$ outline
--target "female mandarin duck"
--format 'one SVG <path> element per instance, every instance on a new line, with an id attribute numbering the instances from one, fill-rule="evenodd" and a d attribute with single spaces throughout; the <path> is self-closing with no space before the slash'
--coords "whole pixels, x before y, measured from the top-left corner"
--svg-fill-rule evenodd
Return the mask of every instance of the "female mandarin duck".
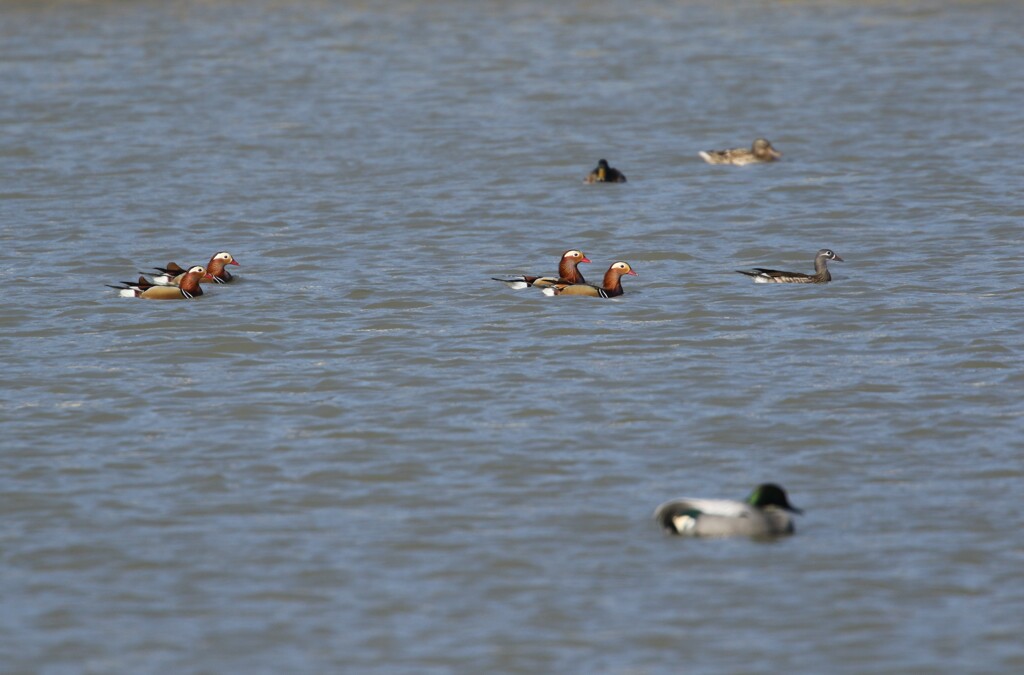
<path id="1" fill-rule="evenodd" d="M 178 284 L 174 286 L 164 285 L 154 285 L 141 276 L 137 283 L 129 282 L 124 282 L 119 286 L 108 286 L 119 290 L 120 297 L 134 297 L 146 299 L 190 299 L 204 295 L 200 284 L 201 280 L 211 278 L 205 267 L 199 266 L 194 266 L 185 272 Z"/>
<path id="2" fill-rule="evenodd" d="M 628 180 L 625 175 L 615 168 L 609 166 L 608 162 L 604 159 L 600 159 L 597 167 L 589 173 L 584 182 L 589 184 L 598 183 L 624 183 Z"/>
<path id="3" fill-rule="evenodd" d="M 716 537 L 739 536 L 766 537 L 791 534 L 795 531 L 791 513 L 802 514 L 801 510 L 791 505 L 783 488 L 775 484 L 767 483 L 757 486 L 745 502 L 727 500 L 682 498 L 662 503 L 654 512 L 654 519 L 669 533 L 696 537 Z"/>
<path id="4" fill-rule="evenodd" d="M 798 272 L 790 272 L 761 268 L 754 268 L 750 270 L 735 270 L 739 273 L 753 277 L 755 283 L 827 283 L 832 279 L 827 266 L 827 261 L 832 260 L 843 263 L 843 259 L 829 249 L 822 249 L 817 252 L 814 262 L 815 273 L 811 275 Z"/>
<path id="5" fill-rule="evenodd" d="M 781 157 L 782 153 L 774 149 L 769 141 L 763 138 L 757 138 L 750 149 L 738 148 L 723 150 L 702 151 L 698 154 L 709 164 L 729 164 L 741 166 L 746 164 L 771 162 Z"/>
<path id="6" fill-rule="evenodd" d="M 220 284 L 228 283 L 234 279 L 233 275 L 226 269 L 227 265 L 240 265 L 229 252 L 224 251 L 213 254 L 206 268 L 215 283 Z M 170 262 L 166 267 L 154 268 L 161 273 L 153 278 L 153 283 L 157 285 L 177 285 L 187 271 L 174 262 Z"/>
<path id="7" fill-rule="evenodd" d="M 520 276 L 505 279 L 501 278 L 492 278 L 495 280 L 502 281 L 514 289 L 521 289 L 532 286 L 541 288 L 560 283 L 565 284 L 581 284 L 586 282 L 578 269 L 578 264 L 591 262 L 582 251 L 573 249 L 565 252 L 560 259 L 558 267 L 558 277 Z"/>
<path id="8" fill-rule="evenodd" d="M 621 282 L 621 277 L 625 275 L 639 276 L 628 263 L 623 261 L 617 261 L 611 265 L 605 275 L 601 286 L 580 283 L 570 284 L 559 283 L 542 289 L 544 293 L 551 296 L 560 295 L 569 295 L 608 298 L 620 296 L 624 293 Z"/>

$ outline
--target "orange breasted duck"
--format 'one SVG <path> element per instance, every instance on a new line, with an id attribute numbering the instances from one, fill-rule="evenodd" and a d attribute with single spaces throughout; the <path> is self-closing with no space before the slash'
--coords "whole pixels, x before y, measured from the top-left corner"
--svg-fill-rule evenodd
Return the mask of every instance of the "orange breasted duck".
<path id="1" fill-rule="evenodd" d="M 557 284 L 543 289 L 544 294 L 549 296 L 562 295 L 585 296 L 607 298 L 621 296 L 624 292 L 621 282 L 621 277 L 625 275 L 639 276 L 628 263 L 623 261 L 618 261 L 613 263 L 605 274 L 602 285 L 598 286 L 587 284 Z"/>
<path id="2" fill-rule="evenodd" d="M 224 251 L 213 254 L 206 268 L 214 283 L 220 284 L 229 283 L 235 278 L 226 268 L 227 265 L 240 265 L 229 252 Z M 174 262 L 170 262 L 166 267 L 155 268 L 160 274 L 153 277 L 153 284 L 158 285 L 178 285 L 181 279 L 186 273 L 186 269 L 181 267 Z"/>
<path id="3" fill-rule="evenodd" d="M 588 184 L 599 183 L 623 183 L 627 182 L 626 176 L 621 172 L 615 168 L 609 166 L 608 162 L 604 159 L 600 159 L 596 168 L 590 172 L 583 182 Z"/>
<path id="4" fill-rule="evenodd" d="M 146 299 L 158 299 L 162 300 L 171 299 L 191 299 L 203 295 L 203 291 L 200 285 L 201 280 L 210 279 L 210 275 L 204 266 L 193 266 L 183 274 L 179 283 L 175 286 L 153 284 L 143 277 L 137 282 L 124 282 L 119 286 L 108 286 L 119 290 L 120 297 L 134 297 Z"/>
<path id="5" fill-rule="evenodd" d="M 591 262 L 582 251 L 573 249 L 565 252 L 560 259 L 558 267 L 558 277 L 520 276 L 509 278 L 492 278 L 507 284 L 512 289 L 522 289 L 532 286 L 542 288 L 551 286 L 558 283 L 567 284 L 581 284 L 586 283 L 582 274 L 578 269 L 578 264 Z"/>
<path id="6" fill-rule="evenodd" d="M 698 154 L 709 164 L 728 164 L 740 166 L 748 164 L 772 162 L 781 157 L 782 153 L 773 148 L 770 142 L 763 138 L 758 138 L 753 143 L 751 148 L 738 148 L 723 150 L 702 151 Z"/>
<path id="7" fill-rule="evenodd" d="M 832 279 L 827 266 L 827 261 L 832 260 L 843 263 L 843 259 L 830 249 L 822 249 L 817 252 L 814 260 L 815 274 L 809 274 L 783 271 L 763 268 L 754 268 L 750 270 L 735 270 L 739 273 L 753 277 L 755 283 L 800 283 L 804 284 L 815 283 L 827 283 Z"/>

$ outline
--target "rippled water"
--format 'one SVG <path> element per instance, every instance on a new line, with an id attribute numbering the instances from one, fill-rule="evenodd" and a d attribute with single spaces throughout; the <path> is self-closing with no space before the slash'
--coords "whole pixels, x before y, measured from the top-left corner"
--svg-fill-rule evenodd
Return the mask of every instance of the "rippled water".
<path id="1" fill-rule="evenodd" d="M 1015 152 L 1024 123 L 1022 12 L 1018 2 L 406 2 L 360 3 L 203 1 L 0 3 L 0 278 L 3 284 L 0 485 L 0 671 L 16 673 L 273 672 L 1018 672 L 1024 669 L 1024 544 L 1021 539 L 1023 170 Z M 794 537 L 775 542 L 691 541 L 661 535 L 650 516 L 657 503 L 681 495 L 741 498 L 759 481 L 779 481 L 805 511 Z M 188 304 L 123 300 L 103 286 L 169 261 L 195 264 L 226 248 L 241 262 L 238 282 Z M 613 260 L 628 260 L 639 273 L 616 301 L 558 298 L 504 288 L 491 275 L 552 272 L 565 248 L 582 248 L 595 281 Z M 843 255 L 828 286 L 759 286 L 732 271 L 756 265 L 807 271 L 821 246 Z M 777 165 L 736 168 L 703 165 L 697 151 L 748 144 L 762 134 L 785 154 Z M 602 156 L 629 175 L 629 184 L 586 186 L 580 181 Z"/>

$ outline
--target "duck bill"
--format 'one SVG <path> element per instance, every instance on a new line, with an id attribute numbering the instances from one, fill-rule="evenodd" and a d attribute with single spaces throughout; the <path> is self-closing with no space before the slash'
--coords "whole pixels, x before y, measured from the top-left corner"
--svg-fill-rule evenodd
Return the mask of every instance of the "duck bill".
<path id="1" fill-rule="evenodd" d="M 786 507 L 786 510 L 795 513 L 799 515 L 803 515 L 803 510 L 794 506 L 790 505 L 791 506 Z"/>
<path id="2" fill-rule="evenodd" d="M 769 151 L 774 158 L 780 158 L 782 157 L 782 153 L 774 148 L 770 148 Z"/>
<path id="3" fill-rule="evenodd" d="M 229 264 L 233 265 L 240 266 L 240 263 L 236 260 L 233 259 Z"/>
<path id="4" fill-rule="evenodd" d="M 844 259 L 838 255 L 834 255 L 836 256 L 832 259 L 835 260 L 833 261 L 844 262 Z"/>
<path id="5" fill-rule="evenodd" d="M 625 274 L 635 276 L 639 276 L 637 272 L 632 270 L 630 270 Z"/>
<path id="6" fill-rule="evenodd" d="M 588 258 L 584 256 L 580 261 L 580 263 L 591 263 L 592 261 Z"/>

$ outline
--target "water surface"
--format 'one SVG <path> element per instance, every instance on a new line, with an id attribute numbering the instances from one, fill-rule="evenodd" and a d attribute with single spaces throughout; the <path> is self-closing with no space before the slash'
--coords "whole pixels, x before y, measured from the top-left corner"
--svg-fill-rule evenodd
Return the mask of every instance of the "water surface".
<path id="1" fill-rule="evenodd" d="M 1021 517 L 1023 170 L 1013 151 L 1024 124 L 1024 52 L 1019 4 L 1011 2 L 418 2 L 353 3 L 204 1 L 0 3 L 0 278 L 3 284 L 0 485 L 0 662 L 8 673 L 283 672 L 1017 672 L 1024 668 Z M 758 482 L 779 481 L 804 511 L 795 537 L 775 542 L 688 541 L 661 535 L 650 515 L 659 502 L 682 495 L 741 498 Z M 187 304 L 130 301 L 103 286 L 170 261 L 199 265 L 220 249 L 237 256 L 239 281 Z M 490 276 L 551 272 L 566 248 L 585 250 L 591 280 L 620 258 L 640 272 L 617 301 L 552 298 L 500 286 Z M 754 265 L 806 271 L 822 246 L 844 256 L 827 287 L 759 286 L 732 271 Z M 711 167 L 698 160 L 698 150 L 745 145 L 761 134 L 785 154 L 774 166 Z M 580 180 L 603 156 L 629 176 L 627 185 L 584 186 Z"/>

